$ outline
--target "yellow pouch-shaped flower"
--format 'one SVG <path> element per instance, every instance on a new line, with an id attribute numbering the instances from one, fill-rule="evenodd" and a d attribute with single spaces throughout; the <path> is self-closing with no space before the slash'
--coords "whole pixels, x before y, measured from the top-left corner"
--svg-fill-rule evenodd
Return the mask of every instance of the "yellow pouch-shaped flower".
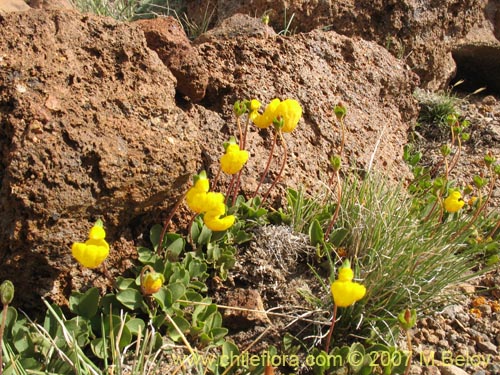
<path id="1" fill-rule="evenodd" d="M 106 259 L 109 254 L 109 246 L 107 242 L 103 239 L 90 239 L 83 243 L 74 243 L 72 246 L 72 254 L 77 261 L 85 267 L 90 268 L 96 268 Z"/>
<path id="2" fill-rule="evenodd" d="M 276 98 L 271 101 L 266 108 L 262 115 L 256 114 L 258 115 L 252 115 L 251 118 L 255 125 L 260 128 L 267 128 L 272 125 L 274 120 L 277 116 L 276 114 L 276 110 L 279 104 L 280 104 L 280 100 Z"/>
<path id="3" fill-rule="evenodd" d="M 276 112 L 276 116 L 282 118 L 283 122 L 283 126 L 281 129 L 282 132 L 287 133 L 292 132 L 296 127 L 302 115 L 302 108 L 296 100 L 292 99 L 287 99 L 277 105 Z"/>
<path id="4" fill-rule="evenodd" d="M 349 267 L 340 267 L 339 272 L 338 279 L 334 281 L 331 285 L 331 291 L 335 305 L 339 307 L 347 307 L 353 304 L 361 299 L 365 296 L 366 292 L 366 288 L 361 284 L 352 281 L 354 274 L 352 270 L 349 265 Z"/>
<path id="5" fill-rule="evenodd" d="M 221 215 L 210 211 L 205 214 L 203 219 L 206 226 L 213 231 L 224 231 L 228 229 L 233 225 L 235 221 L 235 215 L 230 215 L 220 218 Z"/>
<path id="6" fill-rule="evenodd" d="M 188 206 L 191 210 L 197 213 L 205 212 L 206 202 L 206 195 L 209 190 L 209 180 L 206 178 L 199 178 L 195 183 L 188 191 L 185 198 Z"/>
<path id="7" fill-rule="evenodd" d="M 244 150 L 240 150 L 239 145 L 235 144 L 229 144 L 226 149 L 226 153 L 221 157 L 220 161 L 221 169 L 227 174 L 233 175 L 239 172 L 243 167 L 248 160 L 249 156 L 248 151 Z"/>
<path id="8" fill-rule="evenodd" d="M 446 211 L 450 213 L 454 213 L 457 212 L 464 206 L 465 202 L 466 201 L 462 200 L 460 192 L 456 191 L 452 191 L 446 199 L 444 200 L 443 205 Z"/>

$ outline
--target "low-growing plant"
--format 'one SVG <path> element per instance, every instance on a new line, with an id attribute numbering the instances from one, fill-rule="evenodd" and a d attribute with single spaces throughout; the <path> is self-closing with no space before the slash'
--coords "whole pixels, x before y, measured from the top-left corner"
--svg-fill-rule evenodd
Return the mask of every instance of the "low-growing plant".
<path id="1" fill-rule="evenodd" d="M 174 206 L 164 224 L 153 226 L 149 232 L 150 246 L 139 246 L 136 265 L 113 280 L 113 288 L 102 294 L 96 287 L 71 292 L 67 310 L 46 302 L 47 312 L 42 325 L 18 314 L 1 287 L 3 308 L 1 326 L 4 373 L 151 374 L 166 371 L 174 373 L 251 374 L 272 374 L 274 365 L 271 359 L 280 350 L 305 359 L 305 363 L 315 374 L 338 373 L 368 374 L 377 373 L 408 373 L 412 352 L 409 330 L 415 325 L 416 317 L 431 313 L 458 295 L 450 291 L 450 286 L 485 272 L 500 253 L 498 246 L 499 213 L 486 210 L 500 169 L 493 156 L 487 155 L 484 159 L 488 174 L 475 176 L 469 188 L 458 187 L 448 176 L 459 158 L 467 124 L 453 114 L 445 119 L 451 138 L 450 145 L 442 148 L 441 172 L 434 176 L 419 164 L 422 156 L 406 147 L 404 157 L 412 168 L 415 179 L 408 187 L 393 183 L 371 171 L 362 177 L 342 166 L 347 130 L 347 108 L 340 103 L 333 109 L 341 134 L 341 143 L 330 159 L 331 174 L 324 192 L 309 197 L 302 189 L 287 191 L 288 207 L 269 210 L 266 202 L 286 168 L 288 151 L 285 137 L 294 131 L 302 115 L 302 106 L 293 99 L 273 99 L 260 114 L 260 102 L 254 99 L 235 102 L 236 128 L 222 148 L 219 173 L 212 179 L 203 171 L 194 176 L 192 185 Z M 284 333 L 282 349 L 271 346 L 262 354 L 263 360 L 254 364 L 240 361 L 252 347 L 241 348 L 225 338 L 228 334 L 219 307 L 210 296 L 210 281 L 226 282 L 237 259 L 239 249 L 252 239 L 254 228 L 271 224 L 289 223 L 295 230 L 308 234 L 316 252 L 308 264 L 323 289 L 323 294 L 301 293 L 315 311 L 331 315 L 327 320 L 310 319 L 305 338 Z M 241 177 L 250 154 L 246 149 L 246 136 L 251 122 L 272 136 L 272 146 L 259 183 L 250 198 L 240 195 Z M 110 248 L 102 219 L 90 229 L 87 241 L 73 243 L 72 254 L 83 267 L 102 270 L 108 278 L 113 278 L 105 266 Z M 179 206 L 185 203 L 193 213 L 184 233 L 169 233 L 169 225 Z M 260 195 L 278 147 L 282 161 L 274 178 Z M 407 333 L 407 351 L 397 347 L 397 335 L 402 330 Z M 280 364 L 295 369 L 300 365 L 295 361 Z M 466 206 L 464 198 L 468 195 L 472 196 Z M 267 333 L 267 328 L 257 340 Z"/>

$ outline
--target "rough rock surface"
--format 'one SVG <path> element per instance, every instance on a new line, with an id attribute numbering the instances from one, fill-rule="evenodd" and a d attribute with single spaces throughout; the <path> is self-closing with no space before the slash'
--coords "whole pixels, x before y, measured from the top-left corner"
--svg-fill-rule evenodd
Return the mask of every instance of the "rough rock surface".
<path id="1" fill-rule="evenodd" d="M 456 42 L 452 50 L 452 54 L 457 66 L 457 79 L 464 79 L 464 85 L 470 91 L 484 87 L 490 92 L 500 92 L 500 1 L 491 1 L 485 2 L 483 17 L 477 25 L 470 30 L 466 37 Z"/>
<path id="2" fill-rule="evenodd" d="M 64 12 L 31 11 L 0 16 L 1 39 L 0 44 L 1 194 L 0 198 L 2 263 L 0 270 L 2 277 L 13 279 L 20 291 L 30 289 L 30 293 L 16 293 L 20 299 L 33 298 L 38 305 L 37 295 L 46 294 L 54 283 L 54 298 L 61 297 L 61 292 L 72 287 L 71 272 L 76 266 L 70 255 L 70 244 L 76 240 L 84 240 L 91 221 L 102 216 L 108 228 L 108 237 L 114 240 L 139 216 L 156 211 L 166 199 L 180 194 L 178 188 L 196 169 L 196 159 L 190 156 L 200 153 L 195 141 L 196 128 L 175 105 L 175 80 L 170 72 L 147 46 L 142 32 L 137 28 L 111 20 Z M 119 267 L 121 257 L 117 253 L 110 267 Z"/>
<path id="3" fill-rule="evenodd" d="M 29 7 L 24 0 L 0 0 L 0 14 L 4 13 L 11 12 L 25 11 L 30 9 L 30 5 Z"/>
<path id="4" fill-rule="evenodd" d="M 219 23 L 235 13 L 242 13 L 259 18 L 266 13 L 270 15 L 270 23 L 277 32 L 282 32 L 286 29 L 285 25 L 291 20 L 289 32 L 308 32 L 314 29 L 333 30 L 344 35 L 361 37 L 387 47 L 397 56 L 404 60 L 420 77 L 426 88 L 434 89 L 447 84 L 454 71 L 454 65 L 449 52 L 454 41 L 463 37 L 482 16 L 484 0 L 431 0 L 423 1 L 411 0 L 397 1 L 365 0 L 331 1 L 315 1 L 293 0 L 285 2 L 272 2 L 268 0 L 258 0 L 245 2 L 213 0 L 200 7 L 198 1 L 189 0 L 187 13 L 190 19 L 200 23 L 212 13 L 212 23 Z"/>
<path id="5" fill-rule="evenodd" d="M 240 38 L 202 43 L 196 46 L 210 79 L 205 97 L 199 105 L 176 98 L 174 77 L 147 45 L 142 31 L 136 26 L 72 12 L 34 11 L 0 16 L 0 30 L 5 37 L 0 40 L 1 191 L 0 206 L 2 213 L 0 235 L 2 259 L 1 274 L 29 293 L 18 293 L 19 305 L 39 304 L 36 296 L 51 294 L 54 300 L 63 303 L 70 290 L 95 281 L 95 273 L 78 270 L 68 251 L 72 242 L 85 239 L 88 229 L 97 217 L 104 218 L 113 250 L 108 266 L 118 272 L 135 252 L 131 241 L 168 213 L 167 209 L 187 187 L 190 175 L 201 168 L 216 170 L 224 141 L 237 132 L 231 108 L 236 99 L 255 97 L 266 103 L 274 97 L 294 97 L 304 106 L 304 116 L 295 132 L 286 136 L 290 158 L 284 177 L 275 194 L 281 194 L 286 186 L 304 185 L 309 188 L 321 187 L 327 177 L 328 159 L 340 143 L 339 125 L 334 123 L 333 106 L 342 100 L 348 108 L 345 168 L 391 170 L 394 178 L 402 178 L 407 170 L 401 160 L 401 147 L 405 143 L 408 124 L 415 120 L 416 108 L 412 94 L 416 77 L 384 49 L 373 43 L 319 31 L 290 38 Z M 248 147 L 252 155 L 243 180 L 244 193 L 252 192 L 269 152 L 271 137 L 269 132 L 250 128 Z M 279 165 L 277 160 L 271 167 L 270 179 L 274 178 Z"/>
<path id="6" fill-rule="evenodd" d="M 163 62 L 170 70 L 177 80 L 176 88 L 180 94 L 187 96 L 194 102 L 198 102 L 204 97 L 208 81 L 208 74 L 207 70 L 203 69 L 201 59 L 196 49 L 193 48 L 182 27 L 177 20 L 172 17 L 160 18 L 137 21 L 137 25 L 143 30 L 148 44 L 148 47 L 156 51 Z"/>

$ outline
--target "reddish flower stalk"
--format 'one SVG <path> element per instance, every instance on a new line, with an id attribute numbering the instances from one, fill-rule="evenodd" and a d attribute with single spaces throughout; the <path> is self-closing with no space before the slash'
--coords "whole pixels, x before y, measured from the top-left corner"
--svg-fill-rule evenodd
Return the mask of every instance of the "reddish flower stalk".
<path id="1" fill-rule="evenodd" d="M 335 223 L 338 217 L 340 209 L 342 196 L 342 187 L 339 172 L 337 169 L 334 173 L 334 174 L 337 180 L 337 194 L 338 196 L 337 201 L 337 205 L 333 216 L 329 223 L 329 224 L 325 233 L 325 239 L 328 239 Z"/>
<path id="2" fill-rule="evenodd" d="M 169 215 L 165 221 L 162 231 L 160 235 L 157 251 L 157 254 L 160 255 L 162 250 L 164 237 L 165 237 L 169 225 L 173 217 L 178 209 L 180 205 L 184 200 L 186 193 L 184 193 L 176 203 L 174 207 L 172 209 Z"/>
<path id="3" fill-rule="evenodd" d="M 275 136 L 274 136 L 271 148 L 270 155 L 269 155 L 265 169 L 262 175 L 258 185 L 252 197 L 253 198 L 255 198 L 264 180 L 268 173 L 273 156 L 276 143 L 277 143 L 278 132 L 276 130 L 275 132 Z"/>
<path id="4" fill-rule="evenodd" d="M 336 321 L 337 309 L 337 305 L 334 304 L 332 321 L 329 330 L 328 335 L 326 341 L 325 347 L 325 351 L 328 355 L 332 335 Z"/>
<path id="5" fill-rule="evenodd" d="M 261 204 L 263 204 L 267 199 L 270 194 L 271 190 L 275 187 L 277 183 L 280 179 L 283 173 L 284 169 L 286 165 L 287 159 L 288 149 L 287 151 L 286 143 L 283 137 L 281 130 L 278 130 L 277 133 L 279 135 L 283 149 L 283 159 L 281 167 L 279 172 L 277 176 L 270 187 L 267 191 L 262 200 Z M 276 136 L 275 138 L 275 144 L 276 142 Z"/>

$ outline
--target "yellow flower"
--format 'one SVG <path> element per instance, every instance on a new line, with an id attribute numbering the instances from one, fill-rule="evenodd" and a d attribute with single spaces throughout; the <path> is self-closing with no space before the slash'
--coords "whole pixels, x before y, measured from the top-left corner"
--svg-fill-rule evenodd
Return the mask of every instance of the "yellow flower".
<path id="1" fill-rule="evenodd" d="M 281 118 L 283 121 L 283 126 L 281 129 L 282 132 L 287 133 L 292 132 L 296 127 L 302 115 L 302 108 L 299 103 L 295 100 L 291 99 L 286 99 L 277 106 L 276 111 L 276 118 Z"/>
<path id="2" fill-rule="evenodd" d="M 338 279 L 331 284 L 331 291 L 335 305 L 339 307 L 348 307 L 364 297 L 366 293 L 366 288 L 361 284 L 352 281 L 354 274 L 350 266 L 349 261 L 345 261 L 341 268 L 339 270 Z"/>
<path id="3" fill-rule="evenodd" d="M 197 213 L 204 212 L 206 204 L 206 195 L 209 190 L 209 181 L 206 176 L 205 172 L 201 172 L 197 177 L 198 178 L 193 186 L 188 191 L 185 198 L 188 206 L 191 210 Z"/>
<path id="4" fill-rule="evenodd" d="M 462 200 L 460 192 L 456 191 L 452 191 L 444 201 L 443 204 L 446 211 L 450 213 L 454 213 L 458 211 L 464 206 L 465 202 Z"/>
<path id="5" fill-rule="evenodd" d="M 150 295 L 155 293 L 159 291 L 163 284 L 164 278 L 163 274 L 152 271 L 145 274 L 141 281 L 141 290 L 144 295 Z"/>
<path id="6" fill-rule="evenodd" d="M 206 226 L 213 231 L 225 231 L 233 225 L 235 221 L 235 215 L 229 215 L 221 218 L 222 214 L 220 214 L 215 211 L 209 211 L 205 213 L 203 220 Z"/>
<path id="7" fill-rule="evenodd" d="M 105 231 L 100 220 L 91 228 L 89 235 L 89 239 L 84 243 L 75 242 L 72 246 L 72 254 L 77 261 L 85 267 L 90 268 L 96 268 L 106 259 L 109 254 L 109 245 L 105 240 Z"/>
<path id="8" fill-rule="evenodd" d="M 259 114 L 255 115 L 255 116 L 252 120 L 257 127 L 262 128 L 268 128 L 273 122 L 276 117 L 275 113 L 276 109 L 280 103 L 280 99 L 275 98 L 271 101 L 266 108 L 263 114 L 261 115 Z"/>
<path id="9" fill-rule="evenodd" d="M 274 120 L 281 120 L 283 125 L 281 131 L 286 133 L 291 132 L 295 129 L 302 115 L 302 108 L 296 100 L 292 99 L 287 99 L 281 102 L 279 99 L 273 99 L 266 108 L 262 115 L 255 115 L 254 117 L 250 117 L 255 124 L 260 128 L 266 128 L 273 124 Z"/>
<path id="10" fill-rule="evenodd" d="M 244 150 L 240 150 L 239 145 L 230 143 L 226 149 L 226 153 L 222 156 L 220 160 L 221 168 L 225 173 L 232 175 L 238 173 L 242 169 L 244 165 L 247 161 L 249 157 L 248 151 Z"/>

